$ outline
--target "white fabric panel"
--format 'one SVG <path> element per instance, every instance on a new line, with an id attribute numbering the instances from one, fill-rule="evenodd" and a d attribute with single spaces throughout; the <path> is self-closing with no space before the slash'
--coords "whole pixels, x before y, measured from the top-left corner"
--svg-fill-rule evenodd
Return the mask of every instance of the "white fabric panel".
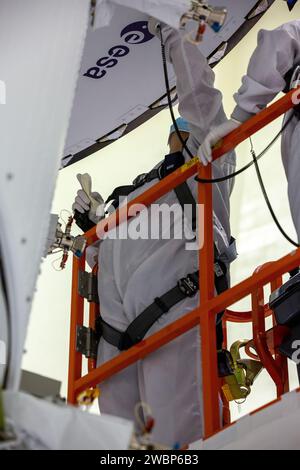
<path id="1" fill-rule="evenodd" d="M 147 111 L 150 105 L 164 94 L 165 90 L 160 51 L 160 45 L 159 40 L 149 33 L 147 26 L 148 17 L 144 14 L 119 5 L 110 26 L 93 31 L 90 27 L 87 36 L 76 94 L 64 156 L 73 155 L 93 145 L 97 140 L 120 126 L 129 123 Z M 175 83 L 174 73 L 170 66 L 169 70 L 172 87 Z M 137 38 L 132 39 L 133 33 Z"/>
<path id="2" fill-rule="evenodd" d="M 96 27 L 106 26 L 109 24 L 116 9 L 116 5 L 120 5 L 128 7 L 158 18 L 178 30 L 181 16 L 190 9 L 191 4 L 190 0 L 159 0 L 161 1 L 153 0 L 99 0 L 96 16 Z"/>
<path id="3" fill-rule="evenodd" d="M 300 441 L 299 437 L 300 427 L 300 393 L 295 391 L 283 396 L 282 400 L 254 414 L 246 416 L 232 426 L 213 437 L 207 440 L 196 443 L 190 446 L 191 450 L 199 449 L 204 450 L 300 450 Z"/>
<path id="4" fill-rule="evenodd" d="M 0 148 L 1 157 L 0 164 L 0 225 L 1 229 L 0 238 L 9 297 L 11 323 L 13 330 L 13 339 L 8 386 L 15 387 L 18 383 L 20 365 L 31 302 L 48 229 L 50 208 L 58 169 L 66 135 L 87 26 L 90 4 L 89 0 L 53 0 L 49 1 L 29 0 L 2 0 L 0 4 L 0 35 L 1 79 L 6 85 L 6 104 L 0 106 L 0 127 L 1 131 Z"/>
<path id="5" fill-rule="evenodd" d="M 190 0 L 103 0 L 98 3 L 96 18 L 96 30 L 90 28 L 87 36 L 73 110 L 64 155 L 63 167 L 69 163 L 70 157 L 90 147 L 99 139 L 121 126 L 127 125 L 145 113 L 153 103 L 166 93 L 162 64 L 160 43 L 159 39 L 149 34 L 147 27 L 147 21 L 150 14 L 177 28 L 182 14 L 190 9 Z M 208 27 L 203 42 L 199 47 L 202 53 L 207 57 L 222 44 L 230 39 L 245 22 L 245 17 L 257 3 L 257 0 L 247 0 L 247 2 L 236 2 L 236 0 L 212 0 L 211 5 L 224 6 L 228 8 L 228 16 L 225 24 L 218 34 Z M 175 85 L 175 73 L 170 65 L 169 72 L 171 86 Z M 197 27 L 196 22 L 193 27 Z"/>
<path id="6" fill-rule="evenodd" d="M 4 392 L 4 405 L 7 421 L 12 424 L 19 441 L 16 447 L 20 449 L 25 446 L 32 450 L 48 449 L 53 450 L 117 450 L 128 449 L 133 431 L 133 424 L 129 421 L 108 415 L 96 416 L 69 406 L 55 405 L 46 401 L 38 399 L 23 393 L 10 392 Z"/>

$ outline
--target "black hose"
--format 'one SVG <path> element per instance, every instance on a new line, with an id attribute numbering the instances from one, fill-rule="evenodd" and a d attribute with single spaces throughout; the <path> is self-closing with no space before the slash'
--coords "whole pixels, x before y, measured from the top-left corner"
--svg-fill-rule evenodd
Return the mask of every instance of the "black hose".
<path id="1" fill-rule="evenodd" d="M 195 179 L 198 183 L 207 184 L 214 184 L 224 182 L 234 178 L 249 169 L 253 164 L 255 167 L 258 179 L 264 198 L 275 224 L 285 239 L 294 246 L 299 249 L 300 245 L 290 238 L 285 231 L 278 220 L 268 197 L 258 164 L 258 160 L 262 158 L 269 150 L 283 133 L 290 123 L 295 114 L 291 112 L 291 115 L 274 138 L 262 152 L 257 156 L 256 156 L 251 138 L 250 137 L 251 147 L 251 152 L 253 160 L 239 170 L 229 175 L 220 178 L 210 179 L 203 179 L 196 176 Z M 162 59 L 166 90 L 169 109 L 174 128 L 184 150 L 186 151 L 190 158 L 194 158 L 194 156 L 188 147 L 179 130 L 174 113 L 173 109 L 170 86 L 166 59 L 165 46 L 163 39 L 161 27 L 159 24 L 158 27 L 160 34 Z"/>
<path id="2" fill-rule="evenodd" d="M 181 134 L 177 125 L 176 119 L 174 114 L 172 102 L 171 91 L 168 74 L 165 46 L 163 39 L 161 27 L 159 24 L 158 27 L 160 35 L 162 59 L 165 83 L 168 105 L 173 125 L 175 129 L 178 138 L 181 143 L 183 148 L 187 153 L 192 160 L 194 156 L 188 147 L 186 142 L 183 138 Z M 198 177 L 194 178 L 197 182 L 206 184 L 208 183 L 212 184 L 224 182 L 232 179 L 241 174 L 247 170 L 254 164 L 253 160 L 246 165 L 242 168 L 231 174 L 220 178 L 210 179 L 202 179 Z M 278 139 L 291 121 L 292 115 L 291 118 L 288 120 L 280 131 L 266 148 L 257 158 L 258 159 L 262 158 L 264 155 Z"/>
<path id="3" fill-rule="evenodd" d="M 274 222 L 276 225 L 278 229 L 287 241 L 297 248 L 299 248 L 300 246 L 298 243 L 291 239 L 281 225 L 274 211 L 268 196 L 263 180 L 258 163 L 258 159 L 255 153 L 252 141 L 250 138 L 251 144 L 251 153 L 253 158 L 253 162 L 255 166 L 256 171 L 258 180 L 264 197 L 266 203 Z"/>

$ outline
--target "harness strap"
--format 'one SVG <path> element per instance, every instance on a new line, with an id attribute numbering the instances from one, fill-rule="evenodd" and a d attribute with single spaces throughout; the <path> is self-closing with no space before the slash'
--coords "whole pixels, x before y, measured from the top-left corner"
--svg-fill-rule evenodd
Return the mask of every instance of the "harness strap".
<path id="1" fill-rule="evenodd" d="M 128 327 L 125 332 L 121 332 L 116 329 L 101 319 L 100 320 L 101 336 L 109 343 L 116 347 L 121 351 L 126 350 L 138 343 L 143 339 L 149 330 L 162 316 L 170 311 L 172 307 L 188 297 L 194 297 L 198 291 L 199 278 L 198 271 L 180 280 L 175 287 L 170 290 L 160 297 L 157 297 L 152 304 L 147 307 Z"/>
<path id="2" fill-rule="evenodd" d="M 109 197 L 106 201 L 106 204 L 112 200 L 112 204 L 116 209 L 119 205 L 119 201 L 120 197 L 125 197 L 132 193 L 132 192 L 146 184 L 151 182 L 156 179 L 160 180 L 164 178 L 183 165 L 185 161 L 182 152 L 177 152 L 170 154 L 166 155 L 163 161 L 158 168 L 153 169 L 148 173 L 144 173 L 137 176 L 131 185 L 117 187 Z"/>
<path id="3" fill-rule="evenodd" d="M 197 225 L 197 205 L 188 185 L 185 181 L 184 183 L 174 188 L 174 191 L 181 206 L 183 211 L 185 210 L 185 205 L 189 205 L 192 209 L 192 231 L 196 231 Z"/>
<path id="4" fill-rule="evenodd" d="M 194 297 L 197 293 L 199 289 L 199 272 L 197 271 L 179 280 L 177 285 L 160 297 L 157 297 L 152 304 L 147 307 L 136 319 L 132 321 L 126 330 L 122 332 L 113 327 L 107 323 L 100 317 L 98 317 L 98 330 L 99 336 L 102 336 L 105 341 L 116 347 L 121 351 L 126 350 L 138 343 L 143 339 L 149 330 L 163 315 L 168 313 L 174 306 L 189 297 Z M 225 265 L 221 262 L 215 262 L 215 284 L 218 295 L 228 288 L 227 277 L 227 270 Z M 218 323 L 222 326 L 220 322 L 223 315 L 223 311 L 218 317 Z M 218 344 L 219 350 L 222 346 Z"/>

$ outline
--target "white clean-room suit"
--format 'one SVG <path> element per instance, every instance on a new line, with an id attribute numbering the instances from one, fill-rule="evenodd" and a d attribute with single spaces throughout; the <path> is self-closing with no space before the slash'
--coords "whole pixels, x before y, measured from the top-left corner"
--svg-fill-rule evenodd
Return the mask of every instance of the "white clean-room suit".
<path id="1" fill-rule="evenodd" d="M 135 404 L 142 401 L 150 405 L 155 421 L 153 440 L 172 446 L 176 444 L 183 445 L 202 437 L 202 386 L 200 341 L 199 328 L 195 328 L 100 385 L 100 408 L 103 412 L 132 419 Z M 175 286 L 179 279 L 198 270 L 198 251 L 187 251 L 185 239 L 164 239 L 161 235 L 159 239 L 117 240 L 106 239 L 100 244 L 99 257 L 99 291 L 101 314 L 105 321 L 123 332 L 135 318 L 158 297 Z M 222 94 L 214 88 L 214 74 L 198 48 L 184 40 L 179 32 L 165 25 L 162 31 L 166 47 L 167 59 L 171 61 L 176 73 L 180 115 L 189 122 L 191 131 L 187 144 L 194 156 L 211 127 L 216 126 L 227 120 L 222 104 Z M 229 199 L 233 184 L 232 180 L 213 186 L 213 198 L 215 218 L 215 242 L 220 253 L 226 251 L 231 236 L 229 220 Z M 148 331 L 150 335 L 196 308 L 199 301 L 199 294 L 177 304 Z M 235 168 L 235 155 L 233 152 L 213 163 L 213 177 L 218 178 L 232 173 Z M 98 364 L 102 364 L 119 354 L 119 350 L 101 338 L 98 351 Z M 175 194 L 173 190 L 157 202 L 170 205 L 179 204 Z M 158 182 L 154 180 L 130 194 L 129 201 Z M 197 184 L 193 177 L 187 182 L 197 201 Z M 156 215 L 147 210 L 146 220 L 150 223 Z M 182 218 L 182 211 L 178 209 L 175 218 Z M 189 156 L 184 152 L 185 160 L 189 161 Z M 189 219 L 184 222 L 191 229 Z"/>
<path id="2" fill-rule="evenodd" d="M 285 75 L 300 64 L 300 19 L 286 23 L 272 31 L 260 30 L 258 37 L 258 45 L 251 58 L 246 76 L 243 79 L 242 85 L 235 97 L 237 105 L 231 116 L 242 123 L 263 109 L 275 98 L 277 94 L 285 89 L 286 85 Z M 299 188 L 300 176 L 300 118 L 295 114 L 282 136 L 282 158 L 288 182 L 288 192 L 290 207 L 294 224 L 300 242 L 300 192 Z M 291 111 L 286 114 L 284 123 L 295 112 Z"/>

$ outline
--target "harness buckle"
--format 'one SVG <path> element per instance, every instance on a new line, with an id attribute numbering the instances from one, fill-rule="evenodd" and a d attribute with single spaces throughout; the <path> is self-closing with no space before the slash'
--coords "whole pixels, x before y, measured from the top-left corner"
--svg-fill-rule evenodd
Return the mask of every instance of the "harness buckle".
<path id="1" fill-rule="evenodd" d="M 190 297 L 194 297 L 198 291 L 199 287 L 198 282 L 195 281 L 191 275 L 186 276 L 188 277 L 183 278 L 178 281 L 178 286 L 180 290 L 185 296 Z"/>
<path id="2" fill-rule="evenodd" d="M 137 337 L 133 340 L 126 330 L 121 336 L 120 339 L 118 346 L 119 351 L 123 351 L 127 350 L 132 347 L 136 344 L 141 341 L 142 338 Z"/>
<path id="3" fill-rule="evenodd" d="M 221 264 L 218 260 L 217 262 L 214 263 L 214 271 L 217 278 L 219 278 L 225 275 L 225 273 Z"/>

